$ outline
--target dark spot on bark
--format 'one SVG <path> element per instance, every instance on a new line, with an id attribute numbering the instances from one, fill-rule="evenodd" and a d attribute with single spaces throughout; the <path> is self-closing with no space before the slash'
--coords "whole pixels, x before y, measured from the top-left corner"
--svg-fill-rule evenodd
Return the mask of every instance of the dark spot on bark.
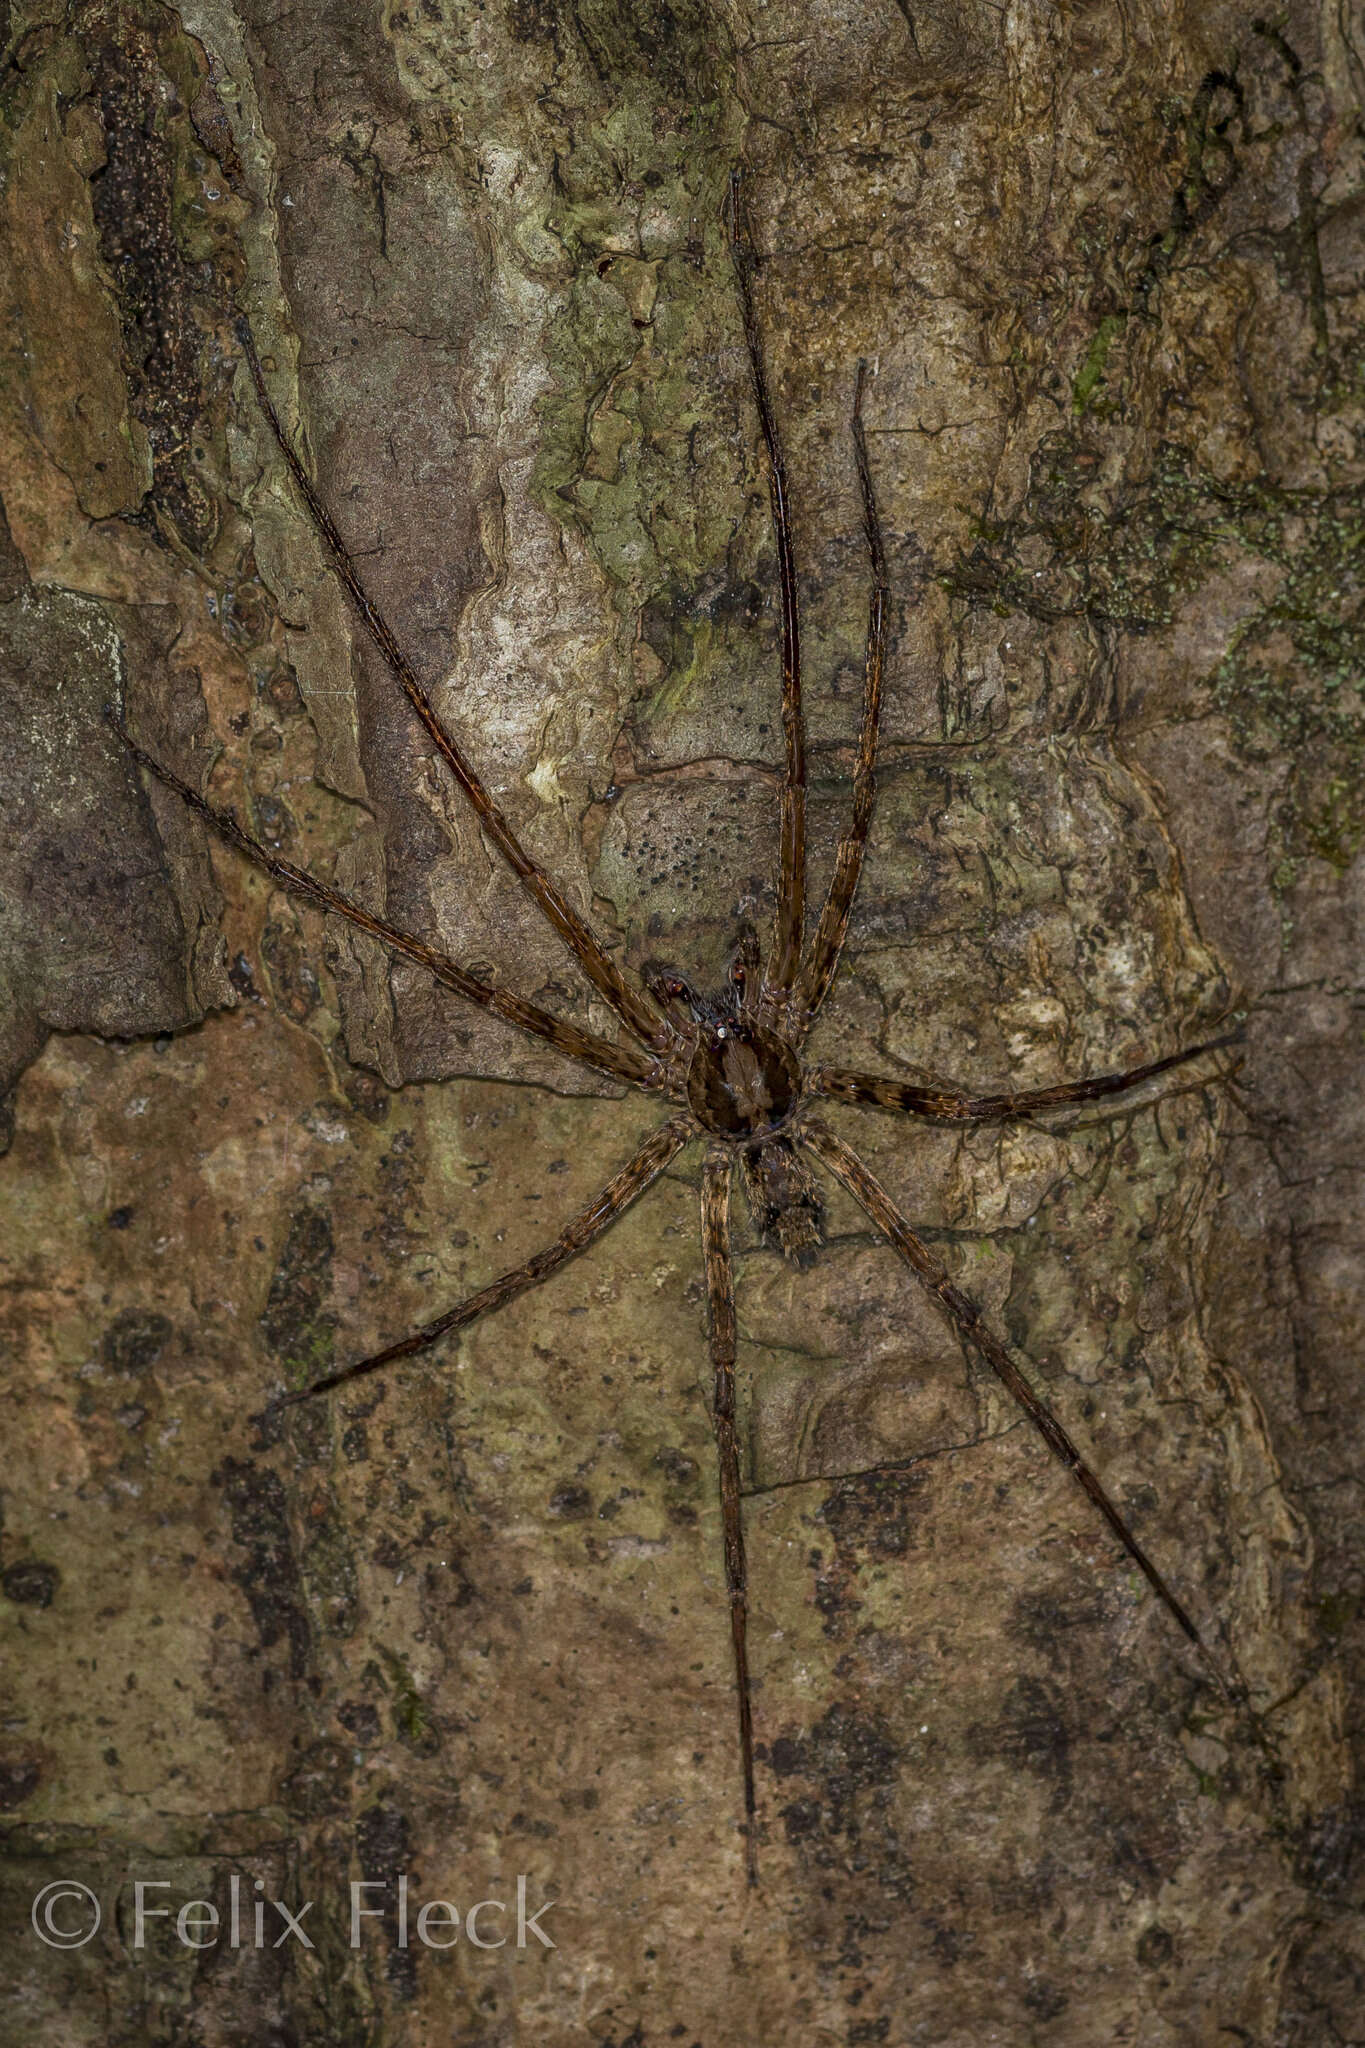
<path id="1" fill-rule="evenodd" d="M 200 479 L 196 457 L 210 439 L 201 424 L 200 355 L 232 277 L 218 276 L 214 259 L 193 264 L 182 250 L 176 231 L 192 218 L 185 202 L 198 180 L 190 165 L 200 146 L 173 78 L 176 65 L 168 50 L 166 63 L 152 31 L 127 13 L 103 17 L 104 40 L 88 49 L 104 126 L 106 159 L 91 179 L 91 199 L 103 262 L 112 278 L 120 318 L 132 411 L 147 433 L 153 465 L 152 499 L 167 512 L 189 548 L 202 554 L 219 529 L 216 500 Z M 227 267 L 241 266 L 232 236 L 221 244 Z M 149 504 L 136 518 L 155 532 L 155 512 Z M 231 373 L 224 367 L 218 374 L 226 385 Z"/>
<path id="2" fill-rule="evenodd" d="M 324 1740 L 313 1745 L 284 1783 L 287 1801 L 292 1812 L 308 1819 L 316 1819 L 345 1811 L 349 1805 L 351 1769 L 349 1755 L 340 1744 Z"/>
<path id="3" fill-rule="evenodd" d="M 360 1746 L 372 1746 L 378 1741 L 380 1734 L 380 1722 L 377 1710 L 368 1702 L 347 1700 L 338 1707 L 338 1719 Z"/>
<path id="4" fill-rule="evenodd" d="M 159 1313 L 130 1308 L 121 1313 L 105 1332 L 101 1346 L 102 1361 L 108 1369 L 129 1375 L 137 1374 L 147 1370 L 159 1360 L 173 1333 L 173 1326 L 167 1318 Z"/>
<path id="5" fill-rule="evenodd" d="M 29 1799 L 40 1783 L 42 1773 L 38 1764 L 30 1758 L 0 1759 L 0 1809 L 11 1810 L 21 1805 Z"/>
<path id="6" fill-rule="evenodd" d="M 998 1759 L 1027 1771 L 1055 1786 L 1054 1806 L 1063 1800 L 1071 1782 L 1071 1732 L 1064 1717 L 1059 1693 L 1038 1678 L 1021 1676 L 1010 1687 L 997 1720 L 988 1724 L 977 1724 L 967 1731 L 968 1752 L 980 1761 Z"/>
<path id="7" fill-rule="evenodd" d="M 592 1509 L 592 1500 L 588 1489 L 577 1483 L 567 1483 L 557 1489 L 550 1499 L 549 1512 L 557 1517 L 574 1520 L 581 1519 L 589 1515 Z"/>
<path id="8" fill-rule="evenodd" d="M 17 1562 L 7 1568 L 0 1579 L 6 1597 L 15 1604 L 45 1609 L 51 1606 L 60 1582 L 60 1574 L 56 1567 L 34 1560 Z"/>
<path id="9" fill-rule="evenodd" d="M 928 1484 L 926 1472 L 917 1467 L 904 1471 L 887 1471 L 864 1474 L 837 1482 L 819 1511 L 819 1518 L 830 1528 L 838 1551 L 852 1562 L 859 1552 L 880 1557 L 901 1557 L 911 1548 L 919 1498 Z"/>
<path id="10" fill-rule="evenodd" d="M 1040 1978 L 1028 1983 L 1023 1992 L 1022 2001 L 1027 2010 L 1042 2020 L 1056 2019 L 1069 2005 L 1069 1995 L 1049 1980 Z"/>
<path id="11" fill-rule="evenodd" d="M 1146 1968 L 1157 1968 L 1165 1966 L 1172 1960 L 1174 1953 L 1174 1942 L 1169 1932 L 1158 1923 L 1152 1923 L 1140 1936 L 1136 1946 L 1137 1960 Z"/>
<path id="12" fill-rule="evenodd" d="M 247 1555 L 231 1575 L 248 1601 L 262 1649 L 271 1649 L 282 1640 L 289 1642 L 289 1676 L 297 1680 L 307 1667 L 310 1637 L 280 1477 L 247 1461 L 228 1459 L 213 1477 L 223 1488 L 231 1512 L 233 1539 Z"/>
<path id="13" fill-rule="evenodd" d="M 356 1850 L 362 1878 L 368 1884 L 383 1885 L 388 1889 L 361 1895 L 368 1904 L 386 1908 L 385 1921 L 369 1923 L 380 1928 L 389 1947 L 385 1973 L 397 1999 L 409 2003 L 417 1994 L 416 1962 L 413 1950 L 399 1949 L 396 1913 L 397 1879 L 409 1870 L 411 1859 L 411 1837 L 406 1815 L 395 1805 L 378 1803 L 359 1815 L 355 1825 Z"/>
<path id="14" fill-rule="evenodd" d="M 328 1370 L 332 1362 L 335 1319 L 322 1313 L 322 1304 L 330 1288 L 333 1248 L 330 1218 L 325 1210 L 309 1206 L 296 1211 L 274 1272 L 260 1325 L 267 1347 L 303 1385 Z"/>
<path id="15" fill-rule="evenodd" d="M 121 1231 L 127 1229 L 133 1221 L 135 1212 L 132 1206 L 126 1205 L 121 1205 L 110 1212 L 106 1220 L 108 1228 Z"/>
<path id="16" fill-rule="evenodd" d="M 654 1463 L 663 1470 L 670 1482 L 677 1487 L 690 1486 L 697 1480 L 699 1468 L 697 1462 L 677 1448 L 665 1446 L 656 1453 Z"/>
<path id="17" fill-rule="evenodd" d="M 375 1076 L 357 1069 L 349 1069 L 343 1078 L 343 1089 L 352 1107 L 370 1123 L 377 1125 L 385 1121 L 389 1112 L 390 1100 L 388 1092 Z"/>

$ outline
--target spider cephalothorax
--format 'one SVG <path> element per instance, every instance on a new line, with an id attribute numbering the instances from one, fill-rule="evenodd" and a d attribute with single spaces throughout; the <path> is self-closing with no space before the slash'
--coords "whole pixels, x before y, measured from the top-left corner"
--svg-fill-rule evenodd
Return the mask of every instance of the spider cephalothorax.
<path id="1" fill-rule="evenodd" d="M 757 1022 L 738 1017 L 699 1026 L 687 1076 L 687 1101 L 700 1126 L 710 1135 L 747 1141 L 765 1139 L 781 1129 L 793 1115 L 802 1092 L 800 1056 L 784 1039 Z"/>
<path id="2" fill-rule="evenodd" d="M 1120 1092 L 1211 1047 L 1203 1044 L 1119 1073 L 1040 1090 L 983 1095 L 804 1063 L 800 1047 L 835 982 L 872 817 L 889 584 L 861 416 L 864 376 L 858 371 L 852 434 L 872 573 L 863 700 L 850 814 L 818 921 L 806 920 L 806 772 L 797 596 L 784 466 L 766 379 L 736 181 L 731 190 L 731 238 L 748 359 L 768 466 L 781 588 L 783 769 L 780 786 L 777 904 L 771 945 L 762 961 L 756 936 L 745 935 L 721 995 L 701 998 L 675 973 L 632 977 L 526 849 L 433 706 L 430 696 L 359 580 L 351 554 L 279 421 L 245 320 L 238 329 L 259 402 L 357 613 L 476 814 L 486 836 L 572 951 L 586 979 L 617 1019 L 613 1038 L 564 1019 L 458 962 L 271 852 L 128 739 L 133 753 L 281 886 L 324 906 L 426 969 L 460 1000 L 477 1005 L 598 1074 L 673 1104 L 673 1112 L 548 1246 L 408 1337 L 281 1398 L 276 1407 L 312 1397 L 429 1347 L 536 1286 L 595 1240 L 694 1142 L 705 1141 L 700 1227 L 709 1302 L 715 1432 L 739 1722 L 750 1881 L 756 1880 L 754 1758 L 746 1642 L 747 1596 L 735 1375 L 737 1340 L 729 1192 L 737 1169 L 759 1231 L 798 1266 L 808 1266 L 820 1242 L 822 1203 L 812 1169 L 816 1165 L 856 1202 L 1070 1470 L 1188 1638 L 1203 1648 L 1193 1623 L 1050 1408 L 859 1156 L 810 1109 L 813 1097 L 963 1123 L 995 1123 Z"/>

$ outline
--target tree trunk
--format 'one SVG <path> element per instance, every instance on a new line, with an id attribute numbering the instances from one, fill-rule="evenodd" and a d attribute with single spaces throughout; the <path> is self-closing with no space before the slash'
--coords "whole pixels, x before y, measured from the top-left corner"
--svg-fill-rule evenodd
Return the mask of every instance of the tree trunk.
<path id="1" fill-rule="evenodd" d="M 1360 1049 L 1365 31 L 1350 9 L 1294 1 L 1272 24 L 1242 5 L 590 0 L 382 8 L 15 0 L 0 133 L 11 264 L 4 299 L 4 877 L 8 1384 L 1 1568 L 11 1652 L 0 1760 L 16 2043 L 545 2043 L 1302 2044 L 1361 2039 L 1359 1716 Z M 830 1195 L 822 1255 L 803 1273 L 735 1218 L 760 1884 L 747 1888 L 693 1147 L 597 1246 L 499 1314 L 386 1373 L 262 1419 L 268 1400 L 403 1336 L 554 1238 L 666 1113 L 469 1006 L 263 875 L 136 766 L 102 712 L 272 849 L 543 1007 L 610 1036 L 613 1018 L 492 848 L 347 602 L 254 395 L 235 321 L 246 315 L 277 408 L 371 592 L 513 827 L 626 965 L 717 987 L 743 928 L 772 929 L 781 737 L 776 549 L 723 205 L 738 164 L 757 258 L 755 296 L 788 471 L 804 614 L 813 923 L 850 805 L 870 581 L 850 426 L 857 363 L 893 592 L 877 815 L 848 949 L 811 1057 L 876 1073 L 1017 1090 L 1138 1064 L 1245 1022 L 1244 1042 L 1115 1101 L 980 1130 L 829 1107 L 1075 1436 L 1208 1642 L 1188 1644 L 1075 1483 L 848 1200 Z M 45 1885 L 86 1884 L 103 1917 L 84 1945 L 78 1896 L 29 1921 Z"/>

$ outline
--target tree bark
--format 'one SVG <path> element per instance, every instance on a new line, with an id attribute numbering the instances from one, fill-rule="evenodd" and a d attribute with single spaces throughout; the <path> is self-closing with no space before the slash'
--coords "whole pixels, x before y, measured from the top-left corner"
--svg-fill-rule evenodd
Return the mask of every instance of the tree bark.
<path id="1" fill-rule="evenodd" d="M 1365 31 L 1349 8 L 1239 5 L 580 0 L 412 8 L 13 4 L 3 86 L 4 374 L 2 1037 L 14 1135 L 4 1170 L 7 1376 L 3 1489 L 5 1932 L 24 2042 L 633 2043 L 1312 2044 L 1361 2039 L 1360 1748 L 1361 593 Z M 1125 1560 L 1083 1495 L 842 1196 L 809 1273 L 740 1232 L 738 1309 L 761 1885 L 747 1890 L 693 1150 L 589 1254 L 431 1355 L 262 1425 L 268 1398 L 398 1338 L 549 1242 L 663 1118 L 281 892 L 139 772 L 101 713 L 116 701 L 139 742 L 278 852 L 546 1007 L 600 1032 L 612 1019 L 487 842 L 346 602 L 253 396 L 234 323 L 247 316 L 278 408 L 377 601 L 515 829 L 627 964 L 715 987 L 744 925 L 772 926 L 780 739 L 775 543 L 722 204 L 742 164 L 770 380 L 790 471 L 806 655 L 813 905 L 850 806 L 869 580 L 849 422 L 857 362 L 893 589 L 878 809 L 846 959 L 811 1055 L 843 1067 L 998 1091 L 1139 1064 L 1245 1019 L 1239 1051 L 1068 1116 L 966 1132 L 830 1104 L 837 1123 L 1028 1368 L 1203 1631 L 1230 1698 Z M 103 1911 L 89 1944 L 45 1946 L 28 1917 L 45 1884 L 84 1882 Z"/>

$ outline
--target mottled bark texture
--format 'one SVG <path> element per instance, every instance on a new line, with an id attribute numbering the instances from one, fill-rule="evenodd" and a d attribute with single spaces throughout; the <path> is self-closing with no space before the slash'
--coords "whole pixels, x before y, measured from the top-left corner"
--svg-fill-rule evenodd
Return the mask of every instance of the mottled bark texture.
<path id="1" fill-rule="evenodd" d="M 1310 2047 L 1362 2040 L 1361 1824 L 1349 1761 L 1360 1734 L 1360 1037 L 1365 28 L 1349 2 L 873 0 L 434 0 L 408 4 L 11 0 L 0 137 L 9 262 L 3 293 L 4 1062 L 15 1089 L 2 1233 L 8 1363 L 3 1499 L 6 2044 L 813 2043 Z M 797 513 L 809 680 L 814 887 L 848 807 L 868 581 L 848 420 L 858 358 L 893 585 L 881 795 L 846 968 L 811 1052 L 832 1064 L 1000 1090 L 1157 1058 L 1237 1008 L 1249 1021 L 1235 1082 L 1196 1072 L 1039 1129 L 941 1130 L 833 1104 L 828 1111 L 1023 1357 L 1264 1719 L 1259 1750 L 1081 1496 L 845 1201 L 831 1202 L 829 1252 L 805 1275 L 740 1236 L 739 1352 L 763 1886 L 746 1895 L 692 1152 L 592 1253 L 435 1356 L 257 1431 L 267 1394 L 400 1335 L 553 1237 L 658 1119 L 280 895 L 135 772 L 99 715 L 117 694 L 140 741 L 275 846 L 544 1004 L 606 1030 L 603 1009 L 487 848 L 347 611 L 253 401 L 231 322 L 248 313 L 279 404 L 381 601 L 514 824 L 626 959 L 714 977 L 743 919 L 771 911 L 778 735 L 775 549 L 720 206 L 742 158 L 761 263 L 756 288 Z M 419 1902 L 556 1897 L 547 1948 L 400 1947 L 392 1920 L 348 1947 L 345 1885 L 406 1872 Z M 134 1946 L 134 1882 L 226 1903 L 232 1878 L 311 1909 L 314 1948 Z M 69 1875 L 104 1901 L 97 1939 L 60 1953 L 30 1931 L 30 1896 Z"/>

